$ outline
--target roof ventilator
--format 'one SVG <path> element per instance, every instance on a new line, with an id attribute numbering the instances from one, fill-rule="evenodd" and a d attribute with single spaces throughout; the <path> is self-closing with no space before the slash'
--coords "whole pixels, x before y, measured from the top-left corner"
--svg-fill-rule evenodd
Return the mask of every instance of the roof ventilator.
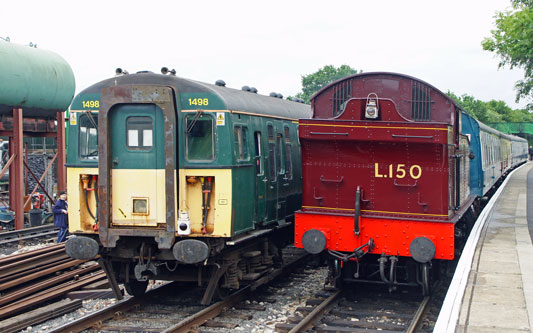
<path id="1" fill-rule="evenodd" d="M 161 73 L 164 75 L 166 75 L 170 73 L 171 75 L 175 76 L 176 74 L 176 70 L 174 69 L 170 70 L 166 67 L 162 67 L 161 69 Z"/>

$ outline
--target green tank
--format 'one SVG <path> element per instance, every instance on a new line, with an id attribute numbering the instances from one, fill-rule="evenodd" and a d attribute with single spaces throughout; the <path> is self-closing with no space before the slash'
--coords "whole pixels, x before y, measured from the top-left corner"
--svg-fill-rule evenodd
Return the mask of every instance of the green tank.
<path id="1" fill-rule="evenodd" d="M 4 41 L 0 40 L 0 114 L 11 114 L 13 107 L 23 107 L 23 116 L 44 118 L 56 116 L 56 112 L 66 110 L 70 104 L 75 92 L 75 82 L 74 75 L 70 66 L 63 58 L 54 52 Z"/>

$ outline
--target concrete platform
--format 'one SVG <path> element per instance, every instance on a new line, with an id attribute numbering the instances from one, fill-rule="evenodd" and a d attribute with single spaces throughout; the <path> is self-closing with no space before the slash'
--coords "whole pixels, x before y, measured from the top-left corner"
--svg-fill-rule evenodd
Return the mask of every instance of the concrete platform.
<path id="1" fill-rule="evenodd" d="M 533 248 L 531 236 L 529 230 L 533 230 L 533 162 L 529 162 L 511 176 L 502 193 L 489 215 L 475 251 L 466 289 L 459 314 L 459 318 L 455 332 L 531 332 L 533 325 Z M 528 216 L 528 202 L 530 207 L 530 211 Z M 531 224 L 528 229 L 528 219 Z"/>

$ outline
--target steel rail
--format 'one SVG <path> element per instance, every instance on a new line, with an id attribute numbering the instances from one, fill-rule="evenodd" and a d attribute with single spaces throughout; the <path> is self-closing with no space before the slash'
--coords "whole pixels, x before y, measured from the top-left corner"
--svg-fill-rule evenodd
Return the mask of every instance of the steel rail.
<path id="1" fill-rule="evenodd" d="M 13 262 L 4 266 L 0 267 L 0 278 L 7 278 L 11 275 L 25 271 L 29 269 L 36 268 L 44 265 L 50 263 L 70 258 L 65 253 L 64 249 L 58 249 L 49 253 L 41 254 L 32 258 L 24 259 L 18 262 Z"/>
<path id="2" fill-rule="evenodd" d="M 56 250 L 60 249 L 64 250 L 65 242 L 60 244 L 54 245 L 42 248 L 37 250 L 25 252 L 14 255 L 10 255 L 0 259 L 0 268 L 8 264 L 19 261 L 29 258 L 34 258 L 39 255 L 49 253 Z"/>
<path id="3" fill-rule="evenodd" d="M 305 253 L 299 256 L 296 256 L 282 267 L 274 270 L 256 281 L 231 295 L 225 300 L 216 303 L 184 319 L 162 332 L 190 332 L 191 327 L 199 326 L 216 316 L 226 309 L 241 301 L 253 291 L 260 286 L 270 281 L 280 275 L 286 269 L 293 266 L 308 255 Z M 120 301 L 116 304 L 109 307 L 80 318 L 57 328 L 50 332 L 80 332 L 91 327 L 97 329 L 101 326 L 104 321 L 111 319 L 119 314 L 130 311 L 132 308 L 142 304 L 154 298 L 157 293 L 164 293 L 167 288 L 172 288 L 172 282 L 163 286 L 151 290 L 141 297 L 133 297 Z"/>
<path id="4" fill-rule="evenodd" d="M 49 332 L 57 333 L 64 332 L 73 333 L 80 332 L 86 329 L 93 327 L 97 329 L 99 325 L 105 321 L 111 319 L 120 314 L 127 312 L 131 309 L 146 302 L 151 299 L 156 295 L 163 292 L 173 284 L 170 283 L 151 290 L 141 297 L 132 297 L 124 299 L 113 305 L 85 316 L 56 328 Z"/>
<path id="5" fill-rule="evenodd" d="M 87 275 L 82 277 L 77 280 L 67 282 L 37 293 L 26 298 L 21 299 L 3 307 L 0 307 L 0 319 L 3 319 L 14 314 L 19 313 L 23 310 L 49 300 L 56 298 L 69 292 L 75 290 L 92 283 L 106 278 L 105 273 L 103 272 L 99 272 L 93 275 Z"/>
<path id="6" fill-rule="evenodd" d="M 51 230 L 49 231 L 43 232 L 35 234 L 30 234 L 26 236 L 14 238 L 8 238 L 10 239 L 0 241 L 0 245 L 15 243 L 20 241 L 38 238 L 44 237 L 55 236 L 57 239 L 57 230 Z"/>
<path id="7" fill-rule="evenodd" d="M 80 275 L 81 276 L 100 269 L 97 264 L 87 267 L 78 269 L 49 278 L 14 291 L 3 294 L 0 300 L 0 306 L 3 306 L 21 298 L 38 292 L 63 282 L 71 279 L 78 280 Z M 73 260 L 57 267 L 54 267 L 45 272 L 40 273 L 36 273 L 32 276 L 26 277 L 9 282 L 10 287 L 21 285 L 25 282 L 68 268 L 78 265 L 85 261 L 79 260 Z"/>
<path id="8" fill-rule="evenodd" d="M 414 317 L 406 331 L 408 333 L 413 333 L 418 325 L 420 321 L 430 299 L 430 296 L 426 296 L 423 300 L 415 313 Z"/>
<path id="9" fill-rule="evenodd" d="M 30 234 L 39 233 L 45 231 L 49 231 L 53 229 L 59 229 L 53 225 L 40 225 L 42 226 L 31 227 L 23 229 L 17 230 L 8 231 L 0 232 L 0 239 L 3 239 L 16 238 L 23 234 Z"/>
<path id="10" fill-rule="evenodd" d="M 245 299 L 251 290 L 251 285 L 244 288 L 229 296 L 228 300 L 223 300 L 213 304 L 202 310 L 182 320 L 177 324 L 162 331 L 162 333 L 185 333 L 190 332 L 191 328 L 200 326 L 209 320 L 217 316 L 226 309 L 229 308 Z"/>
<path id="11" fill-rule="evenodd" d="M 315 324 L 316 319 L 320 318 L 331 304 L 336 300 L 341 293 L 341 290 L 337 290 L 336 292 L 326 299 L 318 306 L 305 317 L 293 328 L 288 332 L 291 333 L 304 332 L 307 330 L 312 328 Z"/>
<path id="12" fill-rule="evenodd" d="M 220 301 L 184 319 L 177 324 L 162 331 L 165 333 L 171 333 L 190 332 L 192 327 L 200 326 L 209 320 L 217 316 L 226 309 L 240 302 L 253 291 L 260 286 L 265 284 L 274 279 L 284 272 L 288 268 L 293 266 L 308 255 L 305 253 L 288 262 L 282 267 L 274 270 L 240 290 L 229 296 L 227 300 Z"/>

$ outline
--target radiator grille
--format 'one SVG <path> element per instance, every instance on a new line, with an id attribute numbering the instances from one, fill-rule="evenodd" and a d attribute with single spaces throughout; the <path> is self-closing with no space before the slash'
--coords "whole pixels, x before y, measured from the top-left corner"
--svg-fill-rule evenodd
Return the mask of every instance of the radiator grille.
<path id="1" fill-rule="evenodd" d="M 431 120 L 431 107 L 433 102 L 431 100 L 431 88 L 428 87 L 418 82 L 413 82 L 412 87 L 412 101 L 411 99 L 412 107 L 412 119 L 419 121 L 427 121 Z"/>
<path id="2" fill-rule="evenodd" d="M 334 112 L 333 116 L 337 116 L 343 112 L 345 107 L 344 103 L 351 97 L 351 80 L 347 80 L 339 84 L 334 87 L 333 102 L 333 112 Z"/>

